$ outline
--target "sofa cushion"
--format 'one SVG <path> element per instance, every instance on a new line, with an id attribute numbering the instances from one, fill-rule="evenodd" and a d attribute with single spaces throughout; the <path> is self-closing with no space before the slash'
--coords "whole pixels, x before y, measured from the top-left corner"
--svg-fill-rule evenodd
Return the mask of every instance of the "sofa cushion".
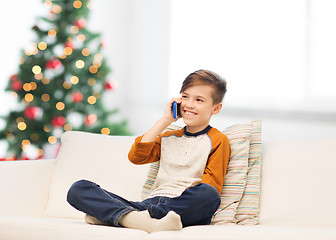
<path id="1" fill-rule="evenodd" d="M 235 224 L 224 224 L 226 225 L 195 226 L 187 227 L 179 231 L 175 231 L 155 232 L 149 235 L 149 239 L 154 240 L 179 240 L 183 239 L 188 240 L 258 240 L 327 240 L 335 240 L 336 232 L 336 228 L 320 227 L 316 227 L 312 228 L 308 227 L 275 226 L 264 226 L 260 225 L 254 226 L 243 226 Z"/>
<path id="2" fill-rule="evenodd" d="M 244 190 L 246 182 L 246 176 L 248 168 L 248 164 L 249 148 L 252 125 L 251 123 L 246 123 L 244 124 L 238 124 L 227 128 L 224 132 L 227 136 L 229 140 L 231 149 L 230 159 L 226 173 L 222 190 L 220 197 L 221 197 L 221 203 L 212 220 L 212 224 L 219 224 L 231 222 L 233 221 L 235 215 L 236 209 L 243 195 Z"/>
<path id="3" fill-rule="evenodd" d="M 248 168 L 246 182 L 243 195 L 236 210 L 235 222 L 242 225 L 253 225 L 258 223 L 259 219 L 260 194 L 261 180 L 261 155 L 262 151 L 261 132 L 262 122 L 260 118 L 252 122 L 252 129 L 251 133 L 249 154 L 248 161 Z"/>
<path id="4" fill-rule="evenodd" d="M 48 198 L 48 191 L 50 186 L 51 178 L 55 165 L 55 160 L 49 160 L 44 159 L 44 160 L 13 161 L 0 162 L 0 174 L 1 178 L 0 185 L 1 202 L 0 207 L 0 215 L 7 216 L 26 216 L 24 215 L 33 216 L 41 216 L 45 209 Z"/>
<path id="5" fill-rule="evenodd" d="M 263 148 L 263 158 L 261 200 L 260 223 L 264 224 L 318 226 L 327 226 L 336 227 L 336 190 L 336 152 L 335 148 L 336 144 L 336 139 L 328 139 L 294 140 L 268 142 Z"/>
<path id="6" fill-rule="evenodd" d="M 0 239 L 5 240 L 21 240 L 25 239 L 36 240 L 74 240 L 78 239 L 83 240 L 111 240 L 116 239 L 131 240 L 138 239 L 136 240 L 148 239 L 148 233 L 144 231 L 140 230 L 117 227 L 99 226 L 87 224 L 82 220 L 76 219 L 54 218 L 30 217 L 0 217 Z"/>
<path id="7" fill-rule="evenodd" d="M 109 136 L 89 133 L 72 131 L 64 133 L 61 138 L 61 147 L 58 155 L 56 159 L 56 164 L 49 192 L 49 199 L 44 216 L 55 217 L 69 217 L 82 218 L 83 214 L 71 207 L 66 200 L 67 191 L 74 182 L 78 180 L 85 179 L 95 182 L 107 190 L 117 194 L 130 200 L 139 200 L 143 181 L 148 170 L 148 166 L 136 166 L 129 162 L 127 155 L 131 146 L 134 141 L 134 137 Z"/>

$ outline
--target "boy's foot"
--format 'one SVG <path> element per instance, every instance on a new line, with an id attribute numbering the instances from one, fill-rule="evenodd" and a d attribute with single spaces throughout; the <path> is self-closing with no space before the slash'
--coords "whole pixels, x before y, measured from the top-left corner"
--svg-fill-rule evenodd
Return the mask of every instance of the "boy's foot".
<path id="1" fill-rule="evenodd" d="M 96 225 L 105 225 L 107 224 L 103 222 L 94 217 L 87 214 L 86 213 L 84 220 L 85 218 L 85 222 L 89 224 Z"/>
<path id="2" fill-rule="evenodd" d="M 157 222 L 153 227 L 152 232 L 159 231 L 177 230 L 181 230 L 183 228 L 180 215 L 179 215 L 173 211 L 170 211 L 164 218 L 157 220 Z"/>
<path id="3" fill-rule="evenodd" d="M 180 215 L 172 211 L 168 212 L 168 214 L 164 217 L 160 219 L 151 218 L 151 217 L 148 211 L 133 211 L 125 215 L 120 219 L 119 224 L 125 227 L 143 230 L 149 232 L 149 233 L 158 231 L 181 230 L 183 226 L 181 220 Z"/>

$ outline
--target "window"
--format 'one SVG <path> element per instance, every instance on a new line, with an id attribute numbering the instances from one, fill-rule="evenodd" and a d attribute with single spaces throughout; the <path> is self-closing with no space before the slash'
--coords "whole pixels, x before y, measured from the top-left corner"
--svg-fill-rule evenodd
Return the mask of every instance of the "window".
<path id="1" fill-rule="evenodd" d="M 290 109 L 331 111 L 336 112 L 336 51 L 336 1 L 330 0 L 236 0 L 172 0 L 171 13 L 171 26 L 170 93 L 176 95 L 183 79 L 192 71 L 202 68 L 213 70 L 228 80 L 228 92 L 225 101 L 228 106 L 235 107 Z"/>

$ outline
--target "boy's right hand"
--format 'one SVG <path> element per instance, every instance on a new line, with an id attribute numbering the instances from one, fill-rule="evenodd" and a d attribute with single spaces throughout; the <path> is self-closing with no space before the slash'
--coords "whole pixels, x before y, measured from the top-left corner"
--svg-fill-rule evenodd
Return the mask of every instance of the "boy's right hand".
<path id="1" fill-rule="evenodd" d="M 176 119 L 174 118 L 172 110 L 173 103 L 176 102 L 179 104 L 182 102 L 181 98 L 175 97 L 176 98 L 172 98 L 166 106 L 163 117 L 164 118 L 171 122 L 171 123 L 177 121 L 180 117 Z"/>
<path id="2" fill-rule="evenodd" d="M 151 142 L 155 141 L 156 137 L 165 129 L 172 123 L 178 120 L 173 117 L 173 114 L 171 110 L 173 102 L 181 103 L 182 102 L 181 98 L 172 98 L 166 106 L 163 116 L 152 126 L 152 128 L 147 131 L 143 136 L 141 140 L 141 142 Z"/>

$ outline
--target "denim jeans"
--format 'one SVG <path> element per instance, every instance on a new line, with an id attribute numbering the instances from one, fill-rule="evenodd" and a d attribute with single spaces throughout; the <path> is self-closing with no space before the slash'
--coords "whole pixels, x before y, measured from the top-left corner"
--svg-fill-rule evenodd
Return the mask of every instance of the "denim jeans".
<path id="1" fill-rule="evenodd" d="M 129 201 L 117 195 L 103 189 L 98 185 L 92 182 L 85 180 L 81 180 L 74 183 L 68 191 L 67 199 L 68 203 L 78 210 L 94 217 L 101 221 L 113 226 L 120 226 L 118 223 L 120 219 L 123 215 L 132 211 L 143 211 L 147 210 L 152 218 L 160 219 L 164 217 L 169 211 L 173 211 L 180 215 L 183 227 L 194 225 L 206 225 L 210 224 L 213 215 L 220 205 L 220 198 L 216 189 L 210 185 L 202 183 L 186 189 L 179 197 L 172 198 L 166 197 L 153 197 L 140 202 Z"/>

